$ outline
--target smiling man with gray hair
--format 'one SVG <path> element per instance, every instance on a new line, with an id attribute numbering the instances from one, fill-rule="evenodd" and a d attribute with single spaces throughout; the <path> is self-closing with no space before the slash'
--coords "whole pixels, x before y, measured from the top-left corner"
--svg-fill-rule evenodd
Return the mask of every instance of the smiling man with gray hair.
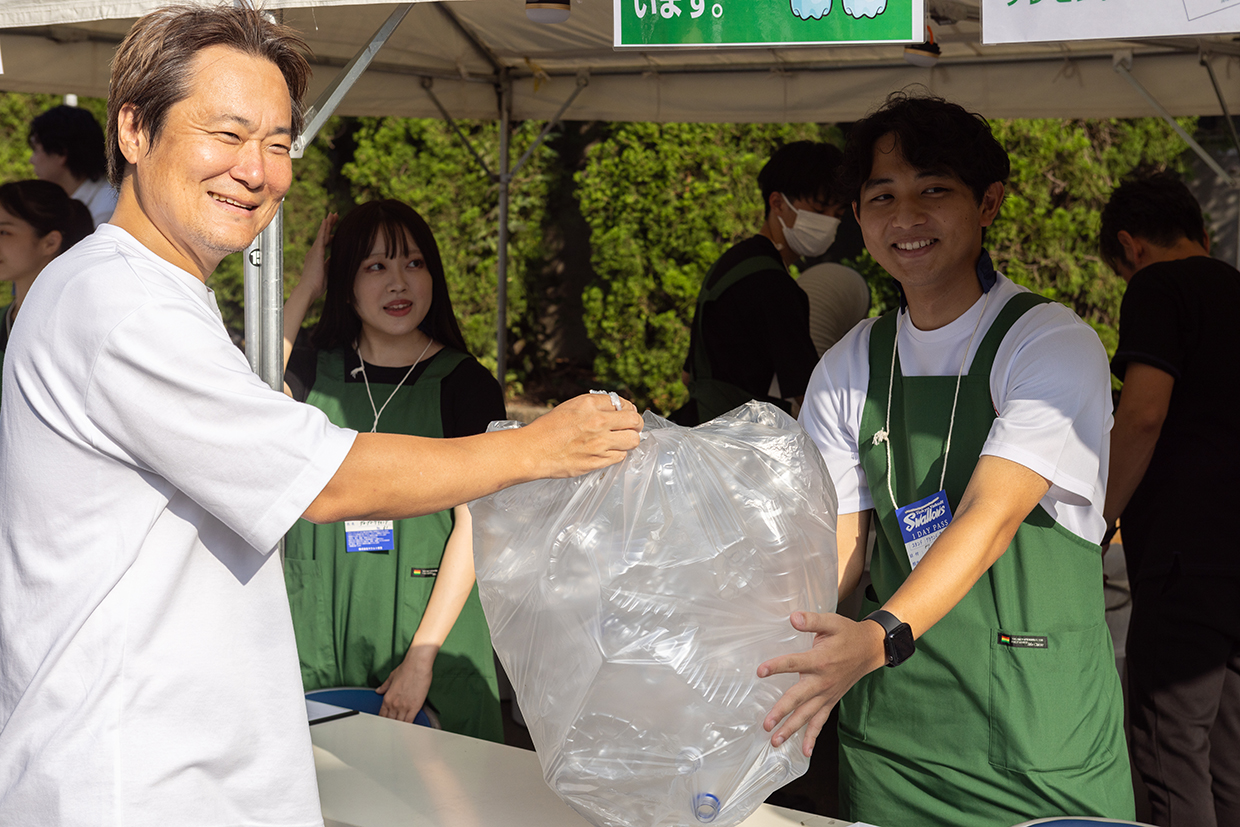
<path id="1" fill-rule="evenodd" d="M 272 218 L 291 182 L 290 146 L 301 125 L 299 103 L 309 72 L 300 38 L 249 8 L 164 9 L 141 18 L 119 48 L 113 64 L 108 130 L 110 173 L 121 194 L 113 220 L 46 269 L 28 296 L 6 356 L 0 436 L 0 825 L 318 825 L 322 824 L 289 611 L 275 546 L 295 520 L 394 519 L 442 510 L 527 479 L 578 474 L 617 462 L 637 443 L 641 420 L 630 404 L 618 411 L 607 397 L 579 397 L 523 429 L 448 441 L 354 432 L 333 427 L 323 414 L 263 385 L 228 338 L 206 279 L 226 254 L 245 248 Z"/>

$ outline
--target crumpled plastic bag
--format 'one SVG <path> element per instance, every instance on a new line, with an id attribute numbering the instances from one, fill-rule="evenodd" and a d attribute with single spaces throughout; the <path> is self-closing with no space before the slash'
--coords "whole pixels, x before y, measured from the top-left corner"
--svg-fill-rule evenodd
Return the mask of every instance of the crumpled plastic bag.
<path id="1" fill-rule="evenodd" d="M 790 627 L 793 610 L 834 611 L 836 604 L 836 496 L 818 449 L 796 422 L 774 406 L 753 402 L 695 428 L 683 428 L 647 412 L 641 444 L 621 464 L 571 480 L 550 480 L 521 485 L 471 503 L 478 587 L 496 651 L 513 684 L 548 784 L 571 807 L 599 827 L 676 827 L 701 823 L 729 827 L 746 819 L 770 793 L 806 771 L 800 732 L 775 749 L 760 722 L 798 676 L 756 677 L 757 665 L 771 657 L 808 650 L 813 636 Z"/>

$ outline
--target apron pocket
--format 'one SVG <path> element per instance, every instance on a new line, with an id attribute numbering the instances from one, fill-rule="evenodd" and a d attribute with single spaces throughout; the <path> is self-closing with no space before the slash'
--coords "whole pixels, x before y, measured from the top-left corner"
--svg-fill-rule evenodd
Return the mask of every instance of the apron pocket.
<path id="1" fill-rule="evenodd" d="M 1108 711 L 1094 708 L 1112 697 L 1111 684 L 1115 679 L 1113 649 L 1105 622 L 1084 630 L 1039 633 L 992 629 L 990 647 L 991 674 L 990 691 L 989 763 L 997 767 L 1022 772 L 1062 771 L 1102 763 L 1110 757 Z"/>

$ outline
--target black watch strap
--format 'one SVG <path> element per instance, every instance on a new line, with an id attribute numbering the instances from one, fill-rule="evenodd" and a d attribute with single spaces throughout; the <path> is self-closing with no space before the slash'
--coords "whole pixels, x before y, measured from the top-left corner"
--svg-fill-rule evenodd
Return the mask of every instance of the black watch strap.
<path id="1" fill-rule="evenodd" d="M 910 627 L 907 623 L 901 622 L 894 614 L 882 609 L 878 609 L 866 616 L 865 620 L 872 620 L 880 625 L 885 631 L 884 646 L 887 659 L 886 665 L 890 667 L 896 666 L 903 662 L 915 652 L 915 644 Z"/>
<path id="2" fill-rule="evenodd" d="M 901 621 L 893 614 L 883 609 L 879 609 L 870 613 L 865 619 L 874 621 L 884 628 L 887 635 L 892 635 L 901 624 Z"/>

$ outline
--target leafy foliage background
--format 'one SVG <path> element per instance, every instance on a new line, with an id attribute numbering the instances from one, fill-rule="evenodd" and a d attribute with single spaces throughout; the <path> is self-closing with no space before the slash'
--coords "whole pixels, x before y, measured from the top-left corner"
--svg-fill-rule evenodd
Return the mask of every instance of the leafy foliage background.
<path id="1" fill-rule="evenodd" d="M 508 282 L 508 384 L 510 393 L 553 401 L 593 386 L 622 390 L 640 406 L 668 413 L 687 399 L 680 377 L 697 290 L 708 268 L 728 247 L 758 230 L 764 214 L 755 176 L 776 146 L 809 138 L 843 145 L 845 130 L 830 124 L 677 124 L 569 122 L 558 126 L 512 182 Z M 447 125 L 440 121 L 391 118 L 334 118 L 294 165 L 294 183 L 286 200 L 284 262 L 292 286 L 322 216 L 373 198 L 399 198 L 419 209 L 436 232 L 458 317 L 471 350 L 493 371 L 496 365 L 497 185 Z M 1132 171 L 1184 170 L 1183 144 L 1168 125 L 1158 120 L 995 120 L 995 134 L 1011 153 L 1013 169 L 1003 210 L 986 238 L 998 267 L 1019 282 L 1070 306 L 1096 329 L 1110 352 L 1114 349 L 1122 282 L 1102 264 L 1095 249 L 1100 210 L 1113 186 Z M 32 116 L 61 101 L 57 96 L 0 93 L 0 182 L 32 177 L 25 131 Z M 210 281 L 236 341 L 243 336 L 241 256 L 226 258 Z M 874 314 L 896 302 L 894 284 L 866 253 L 852 263 L 871 284 Z M 460 122 L 462 130 L 493 171 L 498 167 L 499 126 L 490 122 Z M 544 124 L 516 124 L 510 145 L 514 164 Z M 81 103 L 104 122 L 104 101 L 84 98 Z M 0 284 L 0 304 L 8 301 L 9 284 Z M 1196 119 L 1179 121 L 1191 134 Z"/>

